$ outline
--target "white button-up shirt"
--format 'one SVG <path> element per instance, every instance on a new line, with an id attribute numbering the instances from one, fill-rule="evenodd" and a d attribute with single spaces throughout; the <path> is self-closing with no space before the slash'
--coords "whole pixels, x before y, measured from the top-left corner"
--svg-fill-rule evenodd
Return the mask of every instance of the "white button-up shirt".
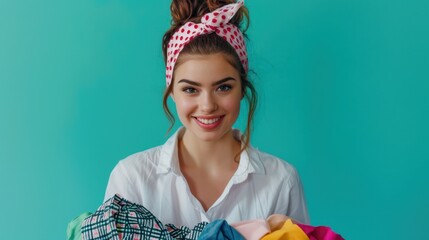
<path id="1" fill-rule="evenodd" d="M 178 138 L 185 128 L 181 128 L 163 145 L 134 154 L 120 161 L 111 173 L 105 196 L 105 201 L 115 194 L 119 194 L 128 200 L 144 206 L 165 224 L 171 223 L 177 226 L 185 226 L 192 227 L 203 221 L 210 222 L 217 219 L 224 219 L 231 223 L 255 219 L 265 219 L 272 214 L 284 214 L 304 224 L 310 224 L 303 189 L 297 171 L 288 163 L 278 158 L 250 147 L 241 153 L 239 165 L 236 171 L 226 186 L 222 194 L 206 212 L 200 203 L 193 195 L 180 169 L 178 157 Z M 240 134 L 239 130 L 234 130 L 234 136 L 240 140 Z"/>

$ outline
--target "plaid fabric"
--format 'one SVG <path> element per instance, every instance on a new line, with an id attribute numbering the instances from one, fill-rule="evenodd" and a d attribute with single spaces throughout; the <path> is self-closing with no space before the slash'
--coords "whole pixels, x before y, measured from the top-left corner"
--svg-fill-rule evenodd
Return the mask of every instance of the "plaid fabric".
<path id="1" fill-rule="evenodd" d="M 152 213 L 142 206 L 128 201 L 118 195 L 115 195 L 104 203 L 95 213 L 85 219 L 82 225 L 82 239 L 86 240 L 109 239 L 118 240 L 122 239 L 127 240 L 154 239 L 163 239 L 168 240 L 173 239 L 169 234 L 162 224 Z"/>
<path id="2" fill-rule="evenodd" d="M 171 240 L 175 239 L 192 240 L 196 240 L 208 223 L 204 222 L 197 224 L 192 230 L 185 226 L 178 228 L 171 224 L 164 225 L 148 210 L 142 206 L 128 201 L 120 196 L 116 194 L 100 206 L 95 213 L 87 217 L 82 224 L 81 232 L 82 239 L 87 240 L 112 239 L 113 240 L 137 240 L 156 239 Z"/>
<path id="3" fill-rule="evenodd" d="M 166 224 L 167 231 L 169 231 L 170 236 L 174 238 L 174 239 L 187 240 L 197 240 L 198 238 L 201 234 L 205 227 L 208 223 L 206 222 L 202 222 L 198 224 L 192 229 L 187 228 L 189 227 L 183 226 L 179 228 L 178 228 L 172 224 Z"/>

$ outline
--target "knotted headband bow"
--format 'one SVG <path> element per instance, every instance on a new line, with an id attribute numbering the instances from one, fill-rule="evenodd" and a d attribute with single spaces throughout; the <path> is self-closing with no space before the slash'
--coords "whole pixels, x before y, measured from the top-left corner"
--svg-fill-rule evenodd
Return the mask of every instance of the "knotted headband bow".
<path id="1" fill-rule="evenodd" d="M 171 82 L 175 64 L 180 53 L 183 49 L 191 40 L 200 35 L 213 33 L 214 32 L 221 37 L 223 37 L 235 50 L 246 72 L 248 69 L 248 64 L 247 53 L 243 35 L 239 28 L 229 22 L 234 16 L 240 7 L 244 4 L 243 0 L 240 0 L 236 3 L 229 4 L 215 10 L 215 11 L 205 14 L 201 19 L 201 23 L 196 23 L 190 22 L 186 23 L 177 30 L 170 39 L 167 49 L 166 83 L 167 87 Z"/>

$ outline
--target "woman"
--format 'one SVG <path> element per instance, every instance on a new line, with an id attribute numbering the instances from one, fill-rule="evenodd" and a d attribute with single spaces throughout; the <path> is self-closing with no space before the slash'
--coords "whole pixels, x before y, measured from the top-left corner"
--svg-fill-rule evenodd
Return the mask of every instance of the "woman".
<path id="1" fill-rule="evenodd" d="M 284 214 L 299 222 L 305 223 L 309 222 L 303 191 L 298 174 L 290 164 L 276 157 L 250 147 L 250 129 L 256 104 L 256 91 L 247 76 L 248 68 L 247 54 L 243 35 L 240 29 L 241 20 L 249 17 L 242 1 L 236 3 L 232 0 L 217 1 L 213 0 L 173 0 L 171 7 L 173 22 L 163 39 L 163 52 L 165 57 L 167 86 L 164 96 L 164 108 L 170 120 L 174 123 L 174 119 L 166 103 L 169 96 L 173 99 L 180 120 L 183 125 L 165 144 L 130 156 L 119 162 L 111 174 L 105 196 L 105 200 L 117 194 L 133 202 L 143 205 L 164 223 L 171 223 L 177 226 L 194 226 L 199 222 L 225 219 L 230 223 L 254 219 L 265 219 L 274 214 Z M 232 128 L 240 112 L 240 102 L 244 98 L 249 101 L 248 122 L 244 135 Z"/>

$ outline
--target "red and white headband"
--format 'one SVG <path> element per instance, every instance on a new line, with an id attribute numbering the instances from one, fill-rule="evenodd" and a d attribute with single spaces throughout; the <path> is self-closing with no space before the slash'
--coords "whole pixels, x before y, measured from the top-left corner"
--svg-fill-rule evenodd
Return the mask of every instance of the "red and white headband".
<path id="1" fill-rule="evenodd" d="M 187 22 L 176 31 L 170 39 L 167 49 L 166 83 L 167 87 L 171 82 L 175 64 L 180 53 L 186 45 L 194 38 L 200 35 L 213 33 L 214 32 L 225 39 L 235 50 L 246 72 L 248 69 L 248 64 L 247 53 L 243 35 L 239 28 L 229 22 L 234 16 L 240 7 L 244 5 L 244 0 L 239 0 L 235 3 L 229 4 L 215 10 L 215 11 L 205 14 L 201 19 L 201 23 Z"/>

